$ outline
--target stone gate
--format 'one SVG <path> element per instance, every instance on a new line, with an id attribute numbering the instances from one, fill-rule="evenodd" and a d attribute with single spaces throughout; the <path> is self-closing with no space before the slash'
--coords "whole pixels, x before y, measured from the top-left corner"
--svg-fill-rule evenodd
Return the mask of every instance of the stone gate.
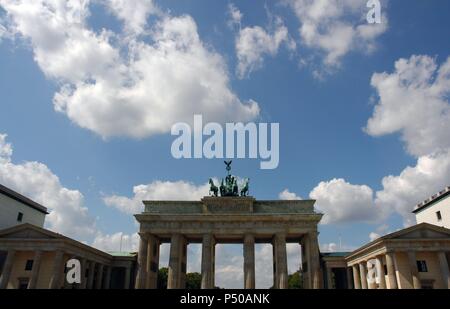
<path id="1" fill-rule="evenodd" d="M 249 289 L 255 288 L 255 243 L 271 243 L 273 247 L 273 274 L 275 288 L 284 289 L 288 287 L 288 276 L 286 243 L 298 243 L 302 247 L 302 269 L 305 288 L 321 288 L 321 282 L 317 226 L 323 215 L 315 212 L 313 200 L 280 201 L 261 201 L 245 196 L 218 197 L 213 195 L 194 202 L 186 201 L 144 201 L 145 207 L 144 212 L 135 216 L 140 225 L 140 243 L 138 259 L 138 270 L 135 288 L 156 288 L 159 265 L 159 249 L 161 243 L 170 243 L 168 282 L 168 289 L 182 289 L 186 286 L 187 245 L 191 243 L 202 243 L 201 273 L 202 277 L 201 287 L 207 289 L 215 287 L 215 245 L 220 243 L 235 244 L 243 243 L 244 261 L 244 288 Z"/>

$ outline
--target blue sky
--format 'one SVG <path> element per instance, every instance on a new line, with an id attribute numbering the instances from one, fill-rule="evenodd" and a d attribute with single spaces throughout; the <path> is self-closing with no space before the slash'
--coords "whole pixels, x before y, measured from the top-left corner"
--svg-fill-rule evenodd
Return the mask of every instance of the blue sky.
<path id="1" fill-rule="evenodd" d="M 86 7 L 67 8 L 49 0 L 36 1 L 32 11 L 26 4 L 14 5 L 12 1 L 0 0 L 0 135 L 0 182 L 13 188 L 47 205 L 56 212 L 47 226 L 109 251 L 118 247 L 116 233 L 122 233 L 132 249 L 137 228 L 132 216 L 139 198 L 185 197 L 192 199 L 202 195 L 207 178 L 224 176 L 223 160 L 174 160 L 169 152 L 173 138 L 167 128 L 175 117 L 173 111 L 179 109 L 183 122 L 200 110 L 215 121 L 280 122 L 280 166 L 274 170 L 259 170 L 259 160 L 234 160 L 233 173 L 251 179 L 251 194 L 258 199 L 317 198 L 317 208 L 329 216 L 320 227 L 320 242 L 323 249 L 339 250 L 340 238 L 343 250 L 356 248 L 377 236 L 413 223 L 409 213 L 417 203 L 450 184 L 449 67 L 450 2 L 444 1 L 383 1 L 383 25 L 367 25 L 365 1 L 345 1 L 316 7 L 316 16 L 311 1 L 252 2 L 248 1 L 136 1 L 142 8 L 128 8 L 125 1 L 89 1 Z M 168 71 L 176 77 L 192 76 L 194 90 L 186 82 L 168 78 L 175 92 L 182 89 L 169 111 L 147 102 L 171 95 L 160 77 Z M 197 104 L 188 90 L 195 91 L 197 79 L 220 89 L 207 94 L 215 101 Z M 142 119 L 133 114 L 128 117 L 127 101 L 116 99 L 122 96 L 130 100 L 138 113 L 168 121 L 144 127 Z M 237 98 L 231 104 L 242 112 L 230 114 L 220 106 L 222 91 L 229 91 Z M 129 93 L 124 81 L 118 83 L 114 74 L 141 81 L 141 87 Z M 163 44 L 175 43 L 184 35 L 198 35 L 198 39 L 187 39 L 183 46 L 167 47 Z M 158 51 L 164 51 L 176 65 L 171 66 L 153 55 Z M 187 73 L 179 73 L 186 63 L 180 59 L 187 55 L 188 61 L 206 64 L 187 66 Z M 247 100 L 256 101 L 260 112 L 249 112 Z M 91 97 L 88 90 L 100 81 L 107 81 Z M 80 23 L 65 20 L 80 13 Z M 239 11 L 243 17 L 232 22 L 232 14 Z M 133 188 L 139 184 L 143 195 L 133 194 Z M 173 193 L 179 180 L 186 188 Z M 140 64 L 131 64 L 135 55 L 143 59 Z M 113 103 L 102 105 L 103 98 L 113 98 Z M 93 38 L 96 43 L 77 48 Z M 55 10 L 46 16 L 46 4 Z M 115 94 L 108 87 L 124 88 Z M 236 69 L 244 64 L 243 77 Z M 223 285 L 231 285 L 236 278 L 232 277 Z M 134 12 L 143 11 L 142 21 Z M 348 32 L 332 32 L 340 27 Z M 62 98 L 59 104 L 55 98 L 59 93 Z M 317 26 L 317 32 L 305 26 Z M 373 27 L 360 32 L 362 26 Z M 79 229 L 66 227 L 78 224 Z M 65 86 L 72 90 L 66 95 Z"/>

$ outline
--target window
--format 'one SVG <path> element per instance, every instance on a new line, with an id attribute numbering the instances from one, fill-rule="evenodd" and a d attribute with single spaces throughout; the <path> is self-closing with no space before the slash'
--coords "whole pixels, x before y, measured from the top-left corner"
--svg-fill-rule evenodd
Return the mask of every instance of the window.
<path id="1" fill-rule="evenodd" d="M 33 267 L 33 260 L 27 260 L 25 267 L 26 272 L 27 271 L 31 271 Z"/>
<path id="2" fill-rule="evenodd" d="M 440 221 L 442 220 L 442 216 L 440 211 L 438 211 L 436 212 L 437 220 Z"/>
<path id="3" fill-rule="evenodd" d="M 19 212 L 17 218 L 17 222 L 22 222 L 23 218 L 23 213 Z"/>
<path id="4" fill-rule="evenodd" d="M 426 261 L 422 260 L 418 260 L 420 261 L 417 261 L 417 267 L 419 272 L 428 272 Z"/>
<path id="5" fill-rule="evenodd" d="M 28 289 L 28 287 L 29 279 L 27 278 L 19 278 L 18 281 L 18 289 L 25 290 L 23 289 Z"/>
<path id="6" fill-rule="evenodd" d="M 434 281 L 432 280 L 421 280 L 421 289 L 434 289 Z"/>

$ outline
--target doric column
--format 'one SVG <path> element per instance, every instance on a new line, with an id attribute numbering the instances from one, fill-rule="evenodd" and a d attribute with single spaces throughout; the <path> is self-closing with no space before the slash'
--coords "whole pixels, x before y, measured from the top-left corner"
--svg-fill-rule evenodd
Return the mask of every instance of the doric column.
<path id="1" fill-rule="evenodd" d="M 213 235 L 209 234 L 204 234 L 202 242 L 202 254 L 201 273 L 202 277 L 201 286 L 202 289 L 214 289 L 214 253 L 215 241 Z"/>
<path id="2" fill-rule="evenodd" d="M 253 235 L 247 234 L 244 238 L 244 289 L 255 289 L 255 239 Z"/>
<path id="3" fill-rule="evenodd" d="M 28 289 L 36 289 L 37 285 L 37 281 L 39 277 L 39 274 L 42 257 L 43 252 L 39 250 L 35 252 L 33 260 L 33 264 L 31 277 L 28 285 Z"/>
<path id="4" fill-rule="evenodd" d="M 148 243 L 147 250 L 147 268 L 146 289 L 157 289 L 157 283 L 159 267 L 160 242 L 155 235 L 149 235 L 147 245 Z"/>
<path id="5" fill-rule="evenodd" d="M 87 289 L 93 289 L 94 276 L 95 272 L 96 263 L 92 261 L 89 264 L 88 274 L 87 285 Z"/>
<path id="6" fill-rule="evenodd" d="M 412 281 L 412 285 L 414 289 L 421 289 L 421 285 L 418 272 L 417 264 L 416 253 L 413 251 L 409 251 L 408 253 L 408 257 L 411 274 Z"/>
<path id="7" fill-rule="evenodd" d="M 3 268 L 0 278 L 0 289 L 5 289 L 7 288 L 11 273 L 16 252 L 15 250 L 8 250 L 7 257 L 5 262 Z"/>
<path id="8" fill-rule="evenodd" d="M 277 274 L 276 252 L 276 248 L 274 242 L 272 242 L 272 248 L 273 266 L 273 289 L 278 289 Z"/>
<path id="9" fill-rule="evenodd" d="M 88 262 L 86 258 L 82 258 L 80 261 L 81 267 L 81 280 L 80 289 L 86 289 L 87 284 L 86 271 L 88 266 Z"/>
<path id="10" fill-rule="evenodd" d="M 304 289 L 310 289 L 312 288 L 311 267 L 310 262 L 311 262 L 309 246 L 309 240 L 306 234 L 301 239 L 300 244 L 301 248 L 301 252 L 302 274 L 303 285 Z"/>
<path id="11" fill-rule="evenodd" d="M 95 289 L 100 289 L 102 288 L 103 272 L 104 266 L 103 264 L 99 264 L 96 278 L 96 282 Z"/>
<path id="12" fill-rule="evenodd" d="M 368 289 L 367 276 L 367 271 L 366 262 L 363 262 L 359 263 L 360 278 L 361 282 L 361 288 L 364 289 Z"/>
<path id="13" fill-rule="evenodd" d="M 106 267 L 105 281 L 104 279 L 103 285 L 103 289 L 110 289 L 111 275 L 112 267 L 108 265 Z"/>
<path id="14" fill-rule="evenodd" d="M 274 236 L 275 259 L 276 279 L 276 288 L 281 289 L 288 289 L 288 274 L 287 263 L 286 240 L 286 235 L 283 233 L 279 233 Z"/>
<path id="15" fill-rule="evenodd" d="M 361 283 L 360 279 L 359 268 L 358 264 L 356 264 L 352 266 L 353 274 L 354 289 L 361 289 Z"/>
<path id="16" fill-rule="evenodd" d="M 318 242 L 318 234 L 315 230 L 314 232 L 310 232 L 308 235 L 309 239 L 310 261 L 312 281 L 312 288 L 315 289 L 320 289 L 322 285 L 321 283 L 322 281 L 320 274 L 320 254 Z"/>
<path id="17" fill-rule="evenodd" d="M 371 262 L 366 264 L 368 268 L 367 273 L 368 285 L 368 289 L 375 289 L 377 288 L 376 283 L 376 263 L 374 266 L 373 262 Z M 370 264 L 370 268 L 369 266 Z"/>
<path id="18" fill-rule="evenodd" d="M 395 261 L 395 254 L 392 252 L 387 252 L 386 255 L 386 259 L 387 273 L 389 285 L 389 289 L 396 289 L 398 288 L 396 276 Z"/>
<path id="19" fill-rule="evenodd" d="M 443 277 L 444 288 L 449 289 L 450 289 L 450 279 L 449 268 L 447 259 L 446 254 L 445 252 L 438 252 L 438 256 L 440 267 L 441 273 Z"/>
<path id="20" fill-rule="evenodd" d="M 351 273 L 351 269 L 350 267 L 346 267 L 347 283 L 347 289 L 352 289 L 353 278 Z"/>
<path id="21" fill-rule="evenodd" d="M 385 274 L 383 258 L 382 256 L 378 256 L 376 257 L 377 263 L 377 273 L 379 280 L 379 289 L 386 289 L 386 285 Z"/>
<path id="22" fill-rule="evenodd" d="M 125 269 L 124 287 L 125 290 L 130 289 L 131 270 L 131 266 L 127 266 Z"/>
<path id="23" fill-rule="evenodd" d="M 334 289 L 332 274 L 332 268 L 328 266 L 326 266 L 327 282 L 327 289 Z"/>
<path id="24" fill-rule="evenodd" d="M 61 276 L 63 273 L 63 259 L 64 255 L 63 251 L 56 251 L 53 263 L 52 275 L 51 276 L 49 287 L 51 289 L 59 289 L 60 287 L 61 280 Z"/>
<path id="25" fill-rule="evenodd" d="M 179 234 L 176 234 L 171 237 L 170 255 L 169 262 L 168 280 L 167 289 L 181 289 L 185 287 L 186 267 L 186 242 L 183 236 Z"/>
<path id="26" fill-rule="evenodd" d="M 138 259 L 137 268 L 138 268 L 136 281 L 135 286 L 136 289 L 143 289 L 146 287 L 147 269 L 147 260 L 148 240 L 148 236 L 145 234 L 140 233 L 140 242 L 138 255 Z"/>
<path id="27" fill-rule="evenodd" d="M 180 273 L 180 280 L 179 287 L 180 289 L 184 289 L 186 288 L 187 274 L 187 239 L 184 237 L 182 237 L 180 247 L 180 255 L 181 259 L 180 268 L 181 272 Z"/>

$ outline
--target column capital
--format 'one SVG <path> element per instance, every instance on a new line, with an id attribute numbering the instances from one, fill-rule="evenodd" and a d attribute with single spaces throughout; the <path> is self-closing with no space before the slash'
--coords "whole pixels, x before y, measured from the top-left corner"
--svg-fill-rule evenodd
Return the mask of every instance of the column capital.
<path id="1" fill-rule="evenodd" d="M 149 236 L 149 233 L 145 232 L 139 232 L 138 235 L 140 236 L 141 240 L 147 240 Z"/>
<path id="2" fill-rule="evenodd" d="M 244 243 L 252 243 L 253 241 L 253 244 L 255 240 L 255 236 L 252 234 L 248 233 L 244 235 Z"/>

